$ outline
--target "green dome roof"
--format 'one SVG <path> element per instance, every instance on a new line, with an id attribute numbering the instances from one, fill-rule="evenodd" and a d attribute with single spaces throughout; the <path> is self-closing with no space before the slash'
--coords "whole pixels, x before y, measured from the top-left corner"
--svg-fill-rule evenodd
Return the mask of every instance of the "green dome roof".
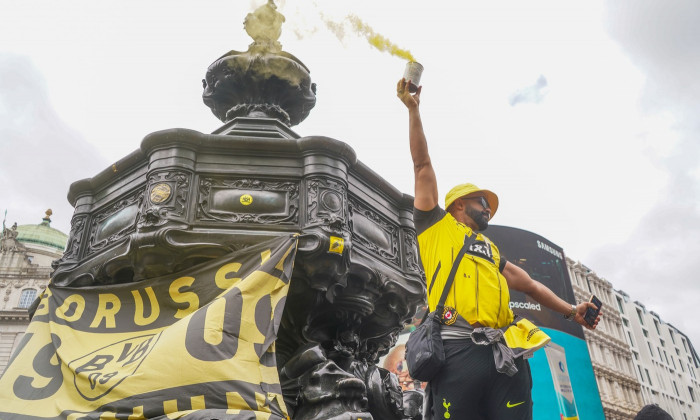
<path id="1" fill-rule="evenodd" d="M 22 225 L 17 227 L 17 240 L 22 243 L 27 244 L 36 244 L 53 247 L 61 251 L 65 249 L 69 235 L 49 226 L 51 221 L 49 217 L 51 213 L 49 209 L 45 218 L 43 218 L 41 223 L 37 225 Z"/>

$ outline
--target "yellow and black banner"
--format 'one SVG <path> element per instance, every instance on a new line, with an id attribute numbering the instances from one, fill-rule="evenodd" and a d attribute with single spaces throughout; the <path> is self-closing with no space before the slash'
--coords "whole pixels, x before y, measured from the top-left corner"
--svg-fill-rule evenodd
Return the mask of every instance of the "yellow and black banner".
<path id="1" fill-rule="evenodd" d="M 129 420 L 152 419 L 287 419 L 287 413 L 282 397 L 275 359 L 275 342 L 290 283 L 297 244 L 295 235 L 245 249 L 176 274 L 129 284 L 75 288 L 49 286 L 19 346 L 0 380 L 0 419 L 70 419 L 120 419 Z"/>

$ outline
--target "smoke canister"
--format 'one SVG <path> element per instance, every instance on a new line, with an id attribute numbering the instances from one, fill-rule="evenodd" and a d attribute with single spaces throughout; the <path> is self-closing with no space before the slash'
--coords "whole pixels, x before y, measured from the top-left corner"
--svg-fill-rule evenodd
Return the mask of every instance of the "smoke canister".
<path id="1" fill-rule="evenodd" d="M 413 61 L 407 62 L 403 78 L 409 82 L 409 92 L 415 93 L 420 85 L 420 79 L 424 68 L 420 63 Z"/>

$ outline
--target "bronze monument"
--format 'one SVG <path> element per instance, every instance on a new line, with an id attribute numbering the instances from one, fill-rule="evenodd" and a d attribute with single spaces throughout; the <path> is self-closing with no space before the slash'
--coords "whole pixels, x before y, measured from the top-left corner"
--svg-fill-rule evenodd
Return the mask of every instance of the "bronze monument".
<path id="1" fill-rule="evenodd" d="M 53 283 L 57 285 L 79 287 L 135 282 L 182 270 L 280 235 L 299 234 L 299 246 L 288 297 L 276 345 L 276 356 L 285 402 L 293 419 L 395 419 L 416 417 L 415 395 L 411 414 L 403 412 L 402 394 L 394 375 L 375 364 L 394 344 L 405 323 L 410 321 L 425 294 L 412 219 L 412 198 L 398 191 L 357 159 L 353 150 L 341 141 L 319 136 L 300 137 L 289 128 L 305 119 L 316 103 L 315 89 L 305 65 L 277 43 L 283 18 L 271 1 L 246 18 L 245 29 L 255 39 L 246 52 L 229 51 L 210 65 L 204 80 L 203 101 L 224 124 L 210 135 L 186 129 L 161 130 L 145 137 L 140 148 L 92 178 L 73 183 L 67 196 L 75 209 L 65 256 L 54 263 Z"/>

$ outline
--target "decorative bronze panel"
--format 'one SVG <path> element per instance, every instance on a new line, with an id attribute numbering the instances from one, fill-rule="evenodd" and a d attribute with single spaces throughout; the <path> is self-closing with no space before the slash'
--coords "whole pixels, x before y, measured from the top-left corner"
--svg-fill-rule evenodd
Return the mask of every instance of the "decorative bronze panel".
<path id="1" fill-rule="evenodd" d="M 239 179 L 224 179 L 209 177 L 203 177 L 199 183 L 199 195 L 197 211 L 197 219 L 203 221 L 219 221 L 231 223 L 243 223 L 289 225 L 298 224 L 299 204 L 299 183 L 277 180 Z"/>
<path id="2" fill-rule="evenodd" d="M 399 256 L 399 231 L 398 226 L 392 223 L 384 216 L 373 210 L 357 199 L 351 196 L 349 199 L 349 209 L 352 226 L 352 238 L 364 247 L 380 256 L 383 260 L 394 264 L 400 267 Z"/>
<path id="3" fill-rule="evenodd" d="M 418 253 L 418 249 L 415 231 L 408 229 L 403 229 L 405 259 L 404 260 L 406 265 L 405 268 L 410 271 L 418 273 L 422 273 L 423 271 L 422 266 L 419 262 Z"/>
<path id="4" fill-rule="evenodd" d="M 330 232 L 342 230 L 348 230 L 347 207 L 347 190 L 345 185 L 338 181 L 325 177 L 313 177 L 306 180 L 307 192 L 307 227 L 312 226 L 320 225 L 322 229 Z"/>
<path id="5" fill-rule="evenodd" d="M 68 261 L 74 261 L 78 260 L 82 243 L 82 239 L 85 233 L 85 227 L 88 216 L 84 214 L 82 215 L 74 216 L 71 221 L 71 229 L 68 243 L 63 255 L 59 261 L 55 263 L 56 265 Z"/>
<path id="6" fill-rule="evenodd" d="M 136 224 L 144 193 L 142 188 L 132 195 L 117 201 L 94 215 L 90 232 L 90 242 L 88 255 L 136 231 Z"/>
<path id="7" fill-rule="evenodd" d="M 149 175 L 147 193 L 148 198 L 144 203 L 144 209 L 139 220 L 138 228 L 144 228 L 164 225 L 168 220 L 177 219 L 181 220 L 185 218 L 186 207 L 189 195 L 190 180 L 191 176 L 189 173 L 182 171 L 160 171 Z"/>

